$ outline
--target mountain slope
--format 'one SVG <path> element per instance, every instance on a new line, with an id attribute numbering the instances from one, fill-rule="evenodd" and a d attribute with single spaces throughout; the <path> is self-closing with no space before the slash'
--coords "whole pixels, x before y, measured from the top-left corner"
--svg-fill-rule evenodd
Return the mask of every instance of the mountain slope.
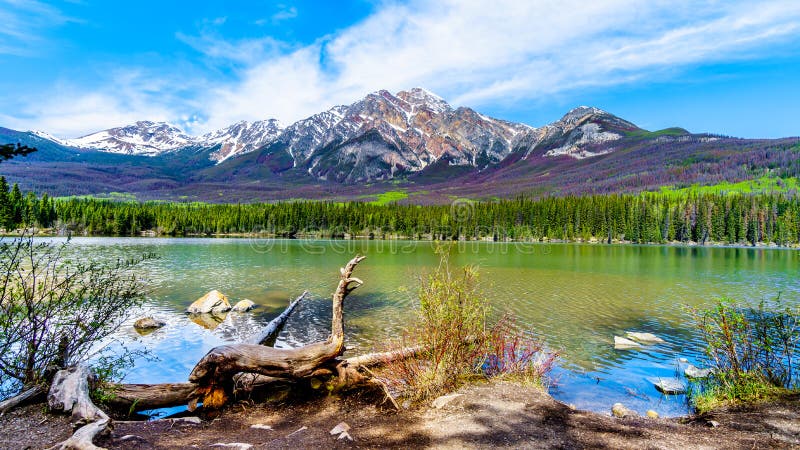
<path id="1" fill-rule="evenodd" d="M 349 105 L 340 105 L 284 127 L 274 120 L 243 122 L 195 138 L 168 124 L 143 122 L 83 137 L 80 146 L 94 145 L 97 149 L 75 148 L 75 141 L 62 141 L 43 132 L 19 132 L 0 128 L 0 143 L 19 142 L 40 148 L 40 152 L 1 164 L 0 172 L 25 189 L 44 190 L 59 196 L 117 191 L 133 192 L 141 199 L 192 199 L 210 201 L 249 201 L 294 198 L 361 198 L 365 195 L 400 189 L 415 193 L 415 201 L 445 201 L 458 196 L 482 197 L 528 194 L 577 194 L 593 192 L 633 192 L 665 185 L 741 181 L 753 176 L 800 176 L 800 147 L 796 138 L 773 140 L 749 140 L 691 133 L 679 128 L 650 132 L 598 108 L 577 107 L 556 121 L 538 128 L 488 117 L 466 107 L 453 108 L 439 97 L 421 88 L 395 93 L 376 91 Z"/>

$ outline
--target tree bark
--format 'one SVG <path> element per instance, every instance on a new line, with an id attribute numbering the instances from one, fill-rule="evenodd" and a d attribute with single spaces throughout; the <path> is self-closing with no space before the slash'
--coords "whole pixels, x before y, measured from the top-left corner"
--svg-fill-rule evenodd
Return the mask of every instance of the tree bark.
<path id="1" fill-rule="evenodd" d="M 186 404 L 193 394 L 197 386 L 193 383 L 184 383 L 142 384 L 117 384 L 110 387 L 113 394 L 112 398 L 108 401 L 108 405 L 118 411 L 125 411 L 163 408 Z"/>
<path id="2" fill-rule="evenodd" d="M 33 400 L 37 397 L 45 393 L 45 390 L 39 386 L 35 386 L 28 389 L 15 396 L 0 402 L 0 418 L 8 411 L 22 404 Z"/>
<path id="3" fill-rule="evenodd" d="M 110 428 L 111 424 L 110 418 L 92 402 L 89 396 L 89 379 L 93 376 L 87 366 L 77 366 L 58 371 L 53 380 L 48 396 L 48 405 L 53 410 L 60 410 L 71 414 L 71 420 L 73 427 L 77 429 L 70 438 L 56 445 L 52 449 L 64 449 L 95 450 L 101 448 L 94 445 L 92 441 L 99 434 Z"/>
<path id="4" fill-rule="evenodd" d="M 304 291 L 301 295 L 291 302 L 287 308 L 278 316 L 271 321 L 261 332 L 251 337 L 244 341 L 245 344 L 252 344 L 272 346 L 274 342 L 284 325 L 295 308 L 304 298 L 308 293 L 308 291 Z"/>

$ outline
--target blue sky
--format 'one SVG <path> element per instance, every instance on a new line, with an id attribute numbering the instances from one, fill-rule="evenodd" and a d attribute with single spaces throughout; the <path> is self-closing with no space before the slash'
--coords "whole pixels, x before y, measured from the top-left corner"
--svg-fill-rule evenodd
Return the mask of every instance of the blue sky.
<path id="1" fill-rule="evenodd" d="M 76 0 L 66 1 L 0 0 L 0 127 L 43 130 L 60 137 L 73 137 L 143 119 L 169 121 L 196 135 L 240 121 L 276 118 L 286 125 L 337 104 L 350 103 L 377 89 L 400 90 L 419 85 L 439 94 L 455 106 L 470 106 L 485 114 L 538 126 L 557 119 L 575 105 L 595 105 L 651 130 L 678 125 L 696 132 L 711 132 L 744 137 L 800 136 L 800 120 L 796 119 L 800 95 L 800 4 L 797 0 L 738 1 L 540 0 L 446 1 L 258 2 L 106 1 Z"/>

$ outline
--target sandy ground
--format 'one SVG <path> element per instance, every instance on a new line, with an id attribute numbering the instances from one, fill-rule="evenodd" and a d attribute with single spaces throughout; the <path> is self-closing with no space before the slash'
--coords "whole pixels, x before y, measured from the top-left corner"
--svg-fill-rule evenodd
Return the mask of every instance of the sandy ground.
<path id="1" fill-rule="evenodd" d="M 178 420 L 143 422 L 118 421 L 111 434 L 98 440 L 99 445 L 112 449 L 271 448 L 303 449 L 308 448 L 509 448 L 706 449 L 800 448 L 800 394 L 780 401 L 736 409 L 721 410 L 705 416 L 682 419 L 615 418 L 597 413 L 574 410 L 536 389 L 508 383 L 488 383 L 463 387 L 457 397 L 440 409 L 427 406 L 396 412 L 372 398 L 355 396 L 318 398 L 251 405 L 243 403 L 231 406 L 214 419 L 205 419 L 199 424 Z M 43 415 L 43 405 L 32 405 L 10 413 L 0 420 L 0 449 L 45 448 L 65 438 L 70 433 L 67 418 Z M 349 424 L 352 441 L 329 433 L 340 421 Z"/>

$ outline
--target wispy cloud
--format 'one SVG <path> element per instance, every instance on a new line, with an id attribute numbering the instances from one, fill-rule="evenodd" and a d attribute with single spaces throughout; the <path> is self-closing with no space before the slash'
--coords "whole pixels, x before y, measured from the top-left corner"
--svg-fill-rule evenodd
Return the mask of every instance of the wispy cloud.
<path id="1" fill-rule="evenodd" d="M 522 2 L 515 0 L 495 0 L 489 5 L 479 0 L 455 0 L 435 2 L 413 0 L 409 3 L 384 2 L 368 19 L 300 48 L 265 36 L 231 41 L 212 29 L 202 29 L 197 36 L 178 33 L 175 37 L 205 55 L 211 65 L 237 65 L 232 78 L 210 86 L 202 72 L 184 75 L 184 79 L 160 82 L 160 76 L 151 72 L 149 82 L 164 87 L 161 98 L 135 83 L 128 85 L 123 102 L 115 99 L 116 90 L 111 87 L 82 92 L 76 86 L 74 95 L 94 99 L 69 105 L 53 119 L 53 108 L 37 108 L 29 112 L 32 121 L 51 131 L 69 134 L 71 123 L 89 123 L 100 129 L 103 117 L 118 120 L 140 118 L 186 120 L 193 132 L 205 132 L 243 119 L 254 120 L 275 117 L 285 122 L 295 121 L 335 104 L 348 103 L 376 89 L 400 90 L 414 86 L 425 86 L 457 104 L 475 106 L 528 101 L 590 87 L 616 85 L 672 75 L 684 67 L 752 58 L 768 58 L 773 47 L 797 41 L 800 34 L 800 3 L 794 0 L 734 1 L 599 0 L 592 2 L 577 0 Z M 289 6 L 276 13 L 285 20 L 298 12 Z M 192 85 L 197 89 L 185 88 L 182 95 L 172 95 L 169 90 Z M 104 113 L 94 114 L 91 108 L 100 108 Z"/>
<path id="2" fill-rule="evenodd" d="M 333 104 L 347 102 L 378 88 L 396 90 L 421 85 L 433 89 L 458 104 L 477 106 L 490 103 L 524 101 L 586 87 L 626 83 L 683 66 L 754 57 L 754 52 L 778 41 L 795 38 L 800 24 L 800 4 L 793 1 L 708 3 L 624 0 L 537 2 L 498 0 L 489 7 L 481 1 L 415 2 L 408 4 L 388 4 L 365 21 L 306 47 L 256 63 L 244 72 L 240 82 L 216 89 L 209 101 L 207 127 L 214 128 L 241 118 L 262 118 L 274 115 L 285 121 L 297 120 Z"/>
<path id="3" fill-rule="evenodd" d="M 69 22 L 75 22 L 79 20 L 67 16 L 54 6 L 33 0 L 1 0 L 0 5 L 0 55 L 30 56 L 36 53 L 37 47 L 43 43 L 45 39 L 44 34 L 51 29 L 65 24 Z"/>
<path id="4" fill-rule="evenodd" d="M 296 7 L 292 6 L 282 5 L 278 5 L 279 11 L 274 14 L 271 18 L 274 23 L 291 19 L 298 17 L 298 11 Z"/>

